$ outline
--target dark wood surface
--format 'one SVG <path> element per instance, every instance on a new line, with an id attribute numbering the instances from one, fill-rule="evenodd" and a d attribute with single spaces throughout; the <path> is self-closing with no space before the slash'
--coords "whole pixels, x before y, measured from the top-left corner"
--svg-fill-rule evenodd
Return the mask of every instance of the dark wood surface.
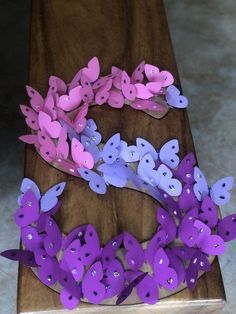
<path id="1" fill-rule="evenodd" d="M 67 1 L 59 0 L 40 1 L 34 0 L 32 4 L 29 84 L 43 93 L 46 93 L 48 77 L 52 75 L 60 76 L 66 81 L 70 81 L 78 69 L 82 67 L 95 55 L 99 58 L 103 75 L 109 72 L 112 64 L 125 69 L 130 73 L 142 60 L 157 65 L 162 69 L 170 70 L 175 78 L 175 84 L 180 87 L 177 69 L 169 34 L 163 3 L 159 0 L 106 1 L 90 0 L 85 1 L 71 0 Z M 63 180 L 67 181 L 67 187 L 62 199 L 64 204 L 56 219 L 65 233 L 77 225 L 90 222 L 95 225 L 103 243 L 119 232 L 126 230 L 133 233 L 140 241 L 148 240 L 156 229 L 155 210 L 157 205 L 152 198 L 142 193 L 126 189 L 108 188 L 108 193 L 104 196 L 97 195 L 89 189 L 87 183 L 80 179 L 65 174 L 50 166 L 36 153 L 29 145 L 26 149 L 25 164 L 25 175 L 38 183 L 42 191 Z M 117 110 L 104 106 L 92 108 L 88 116 L 95 118 L 105 141 L 116 132 L 120 132 L 123 139 L 131 143 L 139 136 L 151 141 L 156 148 L 171 138 L 179 138 L 181 149 L 181 155 L 194 150 L 190 127 L 186 110 L 171 110 L 164 119 L 158 120 L 149 116 L 144 113 L 135 111 L 127 107 L 121 110 Z M 162 307 L 173 307 L 173 312 L 186 306 L 194 307 L 191 313 L 195 313 L 195 305 L 198 312 L 200 307 L 207 304 L 205 309 L 216 310 L 224 304 L 225 296 L 218 261 L 215 260 L 212 273 L 202 276 L 195 291 L 191 294 L 186 290 L 164 299 L 154 307 L 144 306 L 135 307 L 135 311 L 141 311 L 147 313 L 152 310 L 158 313 Z M 18 313 L 40 313 L 45 310 L 49 313 L 58 313 L 61 307 L 57 293 L 42 285 L 28 269 L 20 267 L 19 276 L 18 299 Z M 126 310 L 130 312 L 130 307 L 118 307 L 94 306 L 83 304 L 80 309 L 87 313 L 97 313 L 99 309 L 104 311 L 121 313 Z M 60 314 L 68 312 L 63 310 Z"/>

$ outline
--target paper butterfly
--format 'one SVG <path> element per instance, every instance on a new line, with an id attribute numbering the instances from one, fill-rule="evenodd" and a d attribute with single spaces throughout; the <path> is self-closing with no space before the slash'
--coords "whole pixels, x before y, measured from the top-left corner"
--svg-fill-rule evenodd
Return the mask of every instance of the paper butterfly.
<path id="1" fill-rule="evenodd" d="M 68 95 L 64 95 L 60 96 L 56 106 L 67 112 L 71 111 L 77 108 L 80 104 L 82 99 L 80 91 L 82 87 L 81 86 L 77 86 L 70 90 Z"/>
<path id="2" fill-rule="evenodd" d="M 149 64 L 145 64 L 145 74 L 147 78 L 150 82 L 160 82 L 162 87 L 165 87 L 170 85 L 173 84 L 174 80 L 174 79 L 170 72 L 166 71 L 160 71 L 159 68 Z"/>
<path id="3" fill-rule="evenodd" d="M 18 198 L 18 203 L 22 205 L 24 195 L 27 195 L 23 202 L 28 201 L 27 205 L 30 207 L 34 204 L 30 202 L 34 201 L 30 199 L 27 200 L 27 197 L 31 198 L 32 194 L 25 194 L 29 191 L 32 191 L 35 196 L 36 200 L 39 201 L 40 199 L 40 203 L 41 209 L 42 211 L 46 212 L 50 210 L 57 204 L 58 200 L 58 196 L 60 196 L 63 192 L 66 184 L 65 182 L 61 182 L 61 183 L 55 185 L 51 188 L 44 194 L 41 197 L 40 192 L 40 191 L 36 183 L 31 180 L 27 178 L 24 178 L 21 185 L 21 192 L 24 194 Z"/>
<path id="4" fill-rule="evenodd" d="M 67 159 L 69 154 L 69 145 L 67 142 L 67 131 L 65 126 L 64 125 L 61 129 L 60 136 L 56 145 L 52 139 L 43 132 L 42 131 L 38 131 L 38 143 L 40 144 L 39 149 L 40 152 L 44 159 L 50 162 L 56 159 L 56 157 L 59 159 Z"/>
<path id="5" fill-rule="evenodd" d="M 173 85 L 170 85 L 167 89 L 165 95 L 167 103 L 171 106 L 177 108 L 186 108 L 188 105 L 188 101 L 186 97 L 182 95 L 180 95 L 180 91 Z"/>
<path id="6" fill-rule="evenodd" d="M 89 152 L 84 151 L 84 146 L 75 138 L 73 138 L 71 142 L 71 153 L 73 161 L 80 167 L 89 168 L 87 169 L 92 169 L 94 165 L 94 160 L 92 156 Z"/>

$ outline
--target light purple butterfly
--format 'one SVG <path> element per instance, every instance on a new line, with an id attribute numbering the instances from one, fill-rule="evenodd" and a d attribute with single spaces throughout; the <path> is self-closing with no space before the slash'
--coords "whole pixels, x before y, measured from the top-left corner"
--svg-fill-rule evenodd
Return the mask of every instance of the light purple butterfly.
<path id="1" fill-rule="evenodd" d="M 102 151 L 102 155 L 103 161 L 107 164 L 111 164 L 117 159 L 119 155 L 120 145 L 120 135 L 121 134 L 117 133 L 111 137 L 105 144 Z"/>
<path id="2" fill-rule="evenodd" d="M 80 141 L 84 147 L 85 151 L 89 152 L 92 156 L 94 160 L 94 163 L 97 163 L 99 161 L 100 157 L 100 151 L 98 147 L 93 140 L 88 137 L 84 135 L 81 135 L 80 140 Z"/>
<path id="3" fill-rule="evenodd" d="M 31 190 L 34 194 L 38 201 L 41 197 L 41 194 L 39 189 L 35 182 L 28 178 L 24 178 L 22 181 L 20 189 L 22 193 L 18 198 L 18 205 L 21 205 L 21 200 L 24 194 L 29 190 Z"/>
<path id="4" fill-rule="evenodd" d="M 182 95 L 180 95 L 180 91 L 173 85 L 170 85 L 166 90 L 166 92 L 165 97 L 167 102 L 171 107 L 180 108 L 186 108 L 188 105 L 188 101 L 186 97 Z"/>
<path id="5" fill-rule="evenodd" d="M 158 158 L 158 154 L 152 144 L 145 140 L 146 139 L 141 138 L 137 138 L 136 141 L 136 145 L 138 150 L 140 154 L 140 159 L 142 159 L 144 155 L 148 154 L 147 153 L 151 155 L 154 161 L 156 161 Z"/>
<path id="6" fill-rule="evenodd" d="M 233 177 L 225 177 L 216 182 L 211 188 L 210 191 L 210 195 L 212 199 L 216 205 L 221 206 L 225 204 L 229 201 L 231 196 L 229 192 L 232 188 L 234 184 L 234 182 Z"/>
<path id="7" fill-rule="evenodd" d="M 20 205 L 25 192 L 30 190 L 33 192 L 37 200 L 40 200 L 40 205 L 41 209 L 43 212 L 47 212 L 54 208 L 58 202 L 58 196 L 59 196 L 63 193 L 66 183 L 64 182 L 57 184 L 50 188 L 45 194 L 41 195 L 38 187 L 35 182 L 27 178 L 24 178 L 21 185 L 21 191 L 23 194 L 19 196 L 18 201 Z"/>
<path id="8" fill-rule="evenodd" d="M 143 156 L 138 165 L 137 170 L 138 176 L 145 182 L 151 185 L 152 186 L 158 186 L 160 182 L 160 175 L 159 173 L 155 168 L 156 165 L 152 155 L 149 153 L 147 153 L 147 154 Z"/>
<path id="9" fill-rule="evenodd" d="M 86 123 L 86 127 L 85 128 L 82 132 L 82 134 L 88 137 L 97 145 L 101 142 L 102 138 L 101 134 L 97 131 L 97 126 L 94 120 L 92 119 L 88 119 Z"/>
<path id="10" fill-rule="evenodd" d="M 178 165 L 180 160 L 177 154 L 178 154 L 179 150 L 179 143 L 177 139 L 173 139 L 165 143 L 161 148 L 159 152 L 159 157 L 160 161 L 172 169 L 176 168 Z"/>
<path id="11" fill-rule="evenodd" d="M 132 171 L 130 167 L 121 161 L 119 160 L 112 163 L 114 164 L 109 165 L 105 163 L 102 164 L 98 166 L 97 170 L 98 170 L 103 173 L 103 178 L 106 183 L 117 187 L 125 187 L 130 176 L 132 179 Z"/>
<path id="12" fill-rule="evenodd" d="M 52 187 L 44 194 L 42 196 L 40 201 L 41 209 L 44 212 L 46 212 L 50 210 L 57 204 L 58 200 L 58 196 L 59 196 L 63 193 L 66 183 L 64 182 L 60 182 L 62 183 L 57 184 Z"/>
<path id="13" fill-rule="evenodd" d="M 168 195 L 173 196 L 178 196 L 181 194 L 182 190 L 182 186 L 181 182 L 178 179 L 174 178 L 173 179 L 173 174 L 172 172 L 166 165 L 162 164 L 158 167 L 157 172 L 159 175 L 160 180 L 158 186 L 160 188 L 168 194 Z"/>
<path id="14" fill-rule="evenodd" d="M 209 191 L 208 185 L 205 177 L 201 170 L 196 166 L 194 168 L 194 177 L 195 183 L 193 187 L 195 195 L 199 201 L 202 201 L 205 196 L 208 195 Z"/>
<path id="15" fill-rule="evenodd" d="M 78 168 L 78 171 L 82 178 L 89 182 L 89 187 L 95 192 L 99 194 L 105 194 L 107 189 L 106 184 L 103 178 L 95 172 L 91 170 L 84 168 Z"/>
<path id="16" fill-rule="evenodd" d="M 140 152 L 137 147 L 138 146 L 132 145 L 128 146 L 128 145 L 125 141 L 121 140 L 120 145 L 120 151 L 119 158 L 123 159 L 126 162 L 135 162 L 139 160 L 140 160 Z"/>

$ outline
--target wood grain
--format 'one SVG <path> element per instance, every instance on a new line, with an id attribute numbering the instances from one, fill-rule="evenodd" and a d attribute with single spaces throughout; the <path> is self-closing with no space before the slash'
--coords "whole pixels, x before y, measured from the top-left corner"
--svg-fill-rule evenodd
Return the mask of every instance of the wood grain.
<path id="1" fill-rule="evenodd" d="M 89 0 L 85 1 L 69 0 L 51 0 L 45 1 L 33 0 L 32 5 L 29 84 L 43 93 L 46 93 L 48 77 L 52 75 L 57 75 L 69 81 L 80 67 L 85 65 L 92 56 L 98 56 L 103 74 L 107 73 L 112 65 L 116 65 L 130 72 L 143 60 L 156 65 L 173 73 L 176 84 L 180 87 L 179 79 L 175 60 L 172 48 L 163 4 L 161 0 L 115 0 Z M 51 185 L 64 180 L 68 181 L 67 187 L 62 199 L 64 204 L 56 219 L 65 233 L 77 225 L 89 222 L 95 225 L 103 243 L 119 232 L 125 230 L 131 232 L 141 241 L 149 239 L 152 235 L 156 227 L 155 218 L 155 211 L 157 204 L 148 196 L 142 193 L 123 189 L 108 188 L 108 193 L 104 196 L 94 195 L 83 180 L 69 176 L 50 166 L 38 155 L 32 147 L 27 146 L 25 160 L 25 175 L 36 181 L 43 192 Z M 176 138 L 180 141 L 182 155 L 194 149 L 187 113 L 185 110 L 171 110 L 164 119 L 157 120 L 143 113 L 127 108 L 117 110 L 104 106 L 93 108 L 88 116 L 95 118 L 105 141 L 116 132 L 120 132 L 123 139 L 131 143 L 138 137 L 142 137 L 152 142 L 157 148 L 169 139 Z M 83 313 L 112 312 L 120 313 L 124 312 L 161 313 L 165 307 L 170 307 L 172 312 L 182 312 L 183 307 L 192 308 L 192 313 L 198 312 L 204 306 L 214 312 L 223 305 L 225 298 L 218 261 L 215 260 L 212 273 L 202 276 L 196 289 L 192 294 L 185 290 L 175 295 L 163 300 L 155 306 L 140 305 L 133 307 L 117 307 L 95 306 L 83 304 L 78 311 Z M 34 276 L 30 270 L 20 266 L 18 294 L 18 313 L 68 313 L 60 305 L 58 295 L 40 283 Z"/>

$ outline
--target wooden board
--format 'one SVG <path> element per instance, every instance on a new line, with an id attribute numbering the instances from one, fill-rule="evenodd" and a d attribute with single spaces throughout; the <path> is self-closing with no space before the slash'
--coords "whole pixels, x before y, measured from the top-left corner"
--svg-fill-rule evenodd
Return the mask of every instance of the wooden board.
<path id="1" fill-rule="evenodd" d="M 99 58 L 103 75 L 108 72 L 113 64 L 125 69 L 130 73 L 142 60 L 156 65 L 173 73 L 176 84 L 180 86 L 176 64 L 171 44 L 163 3 L 159 0 L 135 0 L 131 1 L 93 0 L 82 1 L 74 0 L 55 0 L 43 1 L 33 0 L 32 5 L 30 55 L 30 69 L 29 84 L 43 93 L 46 93 L 48 77 L 52 75 L 57 75 L 68 81 L 73 77 L 77 70 L 83 66 L 95 55 Z M 156 202 L 150 197 L 142 193 L 123 189 L 117 189 L 109 187 L 106 196 L 99 196 L 89 190 L 87 183 L 80 179 L 69 176 L 48 165 L 35 151 L 32 147 L 27 146 L 25 160 L 25 175 L 38 183 L 43 192 L 50 186 L 63 180 L 67 180 L 67 188 L 62 199 L 64 204 L 56 219 L 65 233 L 69 231 L 77 225 L 90 222 L 95 225 L 103 243 L 119 232 L 126 230 L 132 233 L 141 241 L 149 240 L 156 228 L 155 217 Z M 157 147 L 172 138 L 178 138 L 181 146 L 181 156 L 194 149 L 186 110 L 171 110 L 166 117 L 160 120 L 152 118 L 144 113 L 135 111 L 127 107 L 121 110 L 116 110 L 105 106 L 92 108 L 89 116 L 95 118 L 105 141 L 116 132 L 120 132 L 123 139 L 130 143 L 138 137 L 142 137 L 150 141 Z M 78 313 L 117 312 L 161 313 L 165 307 L 171 308 L 172 312 L 182 311 L 183 307 L 191 308 L 193 313 L 201 311 L 202 305 L 214 313 L 224 305 L 225 296 L 218 261 L 215 260 L 212 272 L 201 278 L 195 291 L 191 293 L 185 290 L 173 296 L 164 299 L 155 306 L 140 305 L 133 307 L 96 306 L 84 304 L 79 308 Z M 57 294 L 41 284 L 35 277 L 30 270 L 20 266 L 18 294 L 18 313 L 68 313 L 61 306 Z"/>

